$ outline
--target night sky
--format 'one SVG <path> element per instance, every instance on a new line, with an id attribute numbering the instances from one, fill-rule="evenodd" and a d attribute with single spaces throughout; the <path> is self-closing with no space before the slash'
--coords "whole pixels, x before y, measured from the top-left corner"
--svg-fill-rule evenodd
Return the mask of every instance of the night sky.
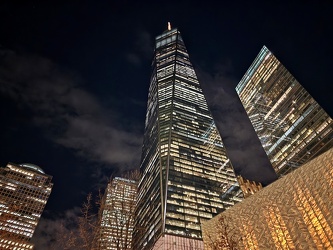
<path id="1" fill-rule="evenodd" d="M 48 243 L 60 222 L 75 215 L 88 193 L 104 188 L 110 175 L 139 167 L 146 107 L 154 44 L 154 37 L 166 30 L 168 21 L 179 29 L 183 38 L 230 157 L 236 159 L 233 163 L 237 173 L 267 184 L 276 178 L 269 166 L 239 101 L 234 89 L 264 44 L 265 44 L 329 114 L 333 117 L 332 94 L 332 60 L 333 4 L 328 1 L 290 1 L 275 3 L 252 1 L 174 1 L 93 1 L 70 1 L 66 3 L 47 1 L 27 1 L 21 4 L 14 1 L 0 1 L 0 130 L 1 140 L 0 163 L 3 167 L 9 162 L 20 163 L 29 162 L 40 166 L 48 174 L 53 176 L 54 187 L 34 239 L 37 249 L 49 249 Z"/>

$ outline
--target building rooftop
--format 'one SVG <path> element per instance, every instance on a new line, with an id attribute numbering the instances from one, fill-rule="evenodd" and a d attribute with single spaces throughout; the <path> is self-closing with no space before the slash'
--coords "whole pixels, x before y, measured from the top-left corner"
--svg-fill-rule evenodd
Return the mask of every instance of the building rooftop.
<path id="1" fill-rule="evenodd" d="M 45 174 L 45 173 L 42 168 L 41 168 L 38 166 L 34 164 L 28 163 L 23 163 L 18 165 L 27 169 L 36 171 L 40 173 Z"/>

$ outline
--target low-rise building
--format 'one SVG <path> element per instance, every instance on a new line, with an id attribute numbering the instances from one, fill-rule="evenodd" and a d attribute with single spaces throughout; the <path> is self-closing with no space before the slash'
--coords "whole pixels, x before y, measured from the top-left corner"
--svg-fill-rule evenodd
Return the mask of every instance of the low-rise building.
<path id="1" fill-rule="evenodd" d="M 333 149 L 330 150 L 307 163 L 301 167 L 259 191 L 236 205 L 203 224 L 203 234 L 205 249 L 243 249 L 255 250 L 258 249 L 333 249 Z"/>

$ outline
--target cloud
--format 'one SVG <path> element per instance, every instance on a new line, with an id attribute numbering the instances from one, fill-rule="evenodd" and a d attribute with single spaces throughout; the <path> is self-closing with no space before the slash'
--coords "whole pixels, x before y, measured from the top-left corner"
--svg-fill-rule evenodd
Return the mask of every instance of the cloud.
<path id="1" fill-rule="evenodd" d="M 142 141 L 142 132 L 135 128 L 141 126 L 119 124 L 122 114 L 111 107 L 104 107 L 97 98 L 82 87 L 82 80 L 79 76 L 60 68 L 49 59 L 34 55 L 22 55 L 9 50 L 0 49 L 0 93 L 13 99 L 23 109 L 28 109 L 31 114 L 33 124 L 43 129 L 46 136 L 56 143 L 74 150 L 79 155 L 89 160 L 106 165 L 112 165 L 124 169 L 138 167 Z"/>
<path id="2" fill-rule="evenodd" d="M 72 116 L 67 118 L 67 129 L 63 135 L 56 140 L 56 142 L 66 147 L 74 149 L 81 155 L 90 159 L 99 160 L 103 162 L 110 163 L 126 164 L 127 167 L 133 167 L 132 163 L 138 163 L 138 154 L 133 154 L 141 145 L 142 141 L 140 136 L 130 132 L 109 126 L 101 119 L 94 119 L 97 117 L 88 117 L 82 116 L 78 117 Z"/>
<path id="3" fill-rule="evenodd" d="M 199 79 L 202 84 L 203 90 L 210 108 L 213 114 L 214 119 L 222 138 L 223 142 L 226 147 L 228 156 L 232 162 L 235 172 L 250 180 L 259 181 L 265 185 L 270 183 L 277 178 L 275 173 L 265 153 L 240 101 L 234 89 L 238 82 L 233 76 L 231 64 L 227 63 L 216 67 L 216 72 L 212 73 L 208 73 L 200 68 L 197 71 Z"/>
<path id="4" fill-rule="evenodd" d="M 81 213 L 81 209 L 76 207 L 66 211 L 60 215 L 53 219 L 51 218 L 46 219 L 42 217 L 39 222 L 31 241 L 34 245 L 36 250 L 42 250 L 46 249 L 53 250 L 62 249 L 62 241 L 61 243 L 62 237 L 70 234 L 77 230 L 77 221 L 78 217 Z"/>
<path id="5" fill-rule="evenodd" d="M 140 29 L 135 33 L 134 42 L 131 52 L 129 52 L 126 56 L 126 58 L 128 62 L 137 66 L 141 66 L 145 60 L 150 60 L 154 49 L 153 40 L 151 34 L 144 30 Z"/>
<path id="6" fill-rule="evenodd" d="M 134 53 L 130 53 L 125 57 L 127 57 L 127 61 L 132 64 L 140 66 L 142 62 L 141 63 L 141 59 L 139 55 Z"/>

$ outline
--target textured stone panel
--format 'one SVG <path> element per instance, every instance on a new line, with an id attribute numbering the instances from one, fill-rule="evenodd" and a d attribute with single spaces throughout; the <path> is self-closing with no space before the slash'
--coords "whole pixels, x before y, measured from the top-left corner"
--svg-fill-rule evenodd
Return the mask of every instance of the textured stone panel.
<path id="1" fill-rule="evenodd" d="M 333 249 L 333 148 L 298 169 L 273 183 L 238 204 L 203 224 L 203 230 L 205 249 L 230 249 L 230 247 L 222 248 L 214 248 L 213 244 L 222 240 L 220 234 L 217 230 L 220 216 L 223 217 L 228 238 L 234 239 L 237 243 L 237 249 L 298 249 Z"/>

